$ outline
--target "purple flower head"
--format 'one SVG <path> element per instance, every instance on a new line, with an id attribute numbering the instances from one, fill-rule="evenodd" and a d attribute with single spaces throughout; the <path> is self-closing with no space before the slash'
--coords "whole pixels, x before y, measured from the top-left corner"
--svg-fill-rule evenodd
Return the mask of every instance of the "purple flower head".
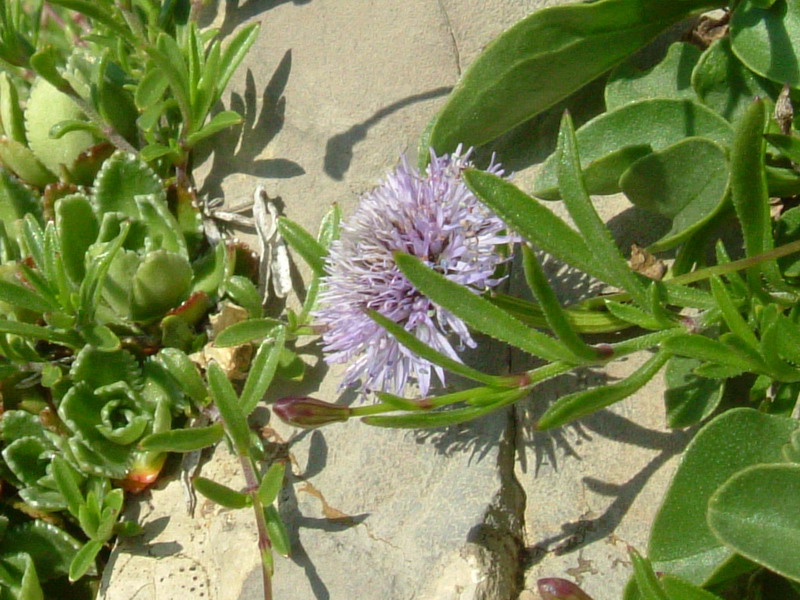
<path id="1" fill-rule="evenodd" d="M 431 370 L 444 384 L 444 371 L 405 348 L 365 313 L 371 309 L 394 321 L 436 350 L 458 360 L 450 339 L 457 338 L 459 349 L 476 346 L 464 322 L 449 312 L 436 306 L 410 283 L 395 264 L 393 253 L 399 251 L 413 255 L 450 279 L 479 294 L 500 282 L 493 277 L 496 267 L 507 259 L 496 251 L 496 246 L 514 241 L 505 231 L 508 226 L 478 200 L 462 181 L 461 173 L 469 165 L 470 150 L 462 155 L 460 146 L 454 154 L 438 157 L 431 153 L 431 162 L 423 175 L 404 159 L 382 184 L 363 197 L 354 215 L 343 224 L 340 238 L 331 245 L 316 321 L 324 330 L 323 341 L 327 363 L 351 363 L 344 376 L 343 386 L 360 384 L 361 392 L 388 391 L 401 394 L 409 379 L 415 380 L 422 394 L 427 394 L 431 384 Z M 498 175 L 504 174 L 499 165 L 491 164 L 489 171 Z"/>

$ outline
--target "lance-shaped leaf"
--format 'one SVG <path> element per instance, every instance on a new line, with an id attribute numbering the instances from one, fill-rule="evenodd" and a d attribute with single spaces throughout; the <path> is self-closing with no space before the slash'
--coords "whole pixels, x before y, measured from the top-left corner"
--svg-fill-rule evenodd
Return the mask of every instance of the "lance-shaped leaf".
<path id="1" fill-rule="evenodd" d="M 666 594 L 659 582 L 650 562 L 642 557 L 633 548 L 629 552 L 634 571 L 634 575 L 638 589 L 644 600 L 672 600 Z"/>
<path id="2" fill-rule="evenodd" d="M 195 402 L 201 406 L 207 404 L 209 400 L 208 395 L 208 391 L 196 366 L 186 354 L 180 350 L 173 348 L 163 348 L 157 356 L 157 359 L 178 383 L 183 391 Z"/>
<path id="3" fill-rule="evenodd" d="M 490 302 L 424 265 L 417 257 L 395 252 L 395 260 L 397 265 L 412 284 L 435 304 L 453 313 L 475 329 L 534 355 L 552 361 L 571 361 L 575 358 L 554 339 L 528 327 L 512 316 Z"/>
<path id="4" fill-rule="evenodd" d="M 653 356 L 632 375 L 617 383 L 571 394 L 560 398 L 546 410 L 536 425 L 536 429 L 543 430 L 563 425 L 572 420 L 585 416 L 622 400 L 630 396 L 642 387 L 655 376 L 668 360 L 669 356 L 666 352 L 660 351 Z"/>
<path id="5" fill-rule="evenodd" d="M 288 534 L 277 510 L 273 504 L 264 507 L 264 511 L 266 519 L 267 530 L 271 541 L 275 550 L 283 556 L 288 557 L 291 553 L 291 546 Z"/>
<path id="6" fill-rule="evenodd" d="M 527 390 L 516 390 L 508 391 L 498 390 L 494 402 L 489 402 L 476 406 L 429 412 L 422 411 L 399 415 L 371 416 L 362 418 L 363 423 L 374 426 L 393 428 L 408 428 L 412 429 L 423 428 L 443 427 L 467 422 L 491 413 L 517 401 L 529 393 Z"/>
<path id="7" fill-rule="evenodd" d="M 244 414 L 239 405 L 236 392 L 222 369 L 215 360 L 208 364 L 207 375 L 209 386 L 213 400 L 219 410 L 228 432 L 239 454 L 247 454 L 250 443 L 250 431 Z"/>
<path id="8" fill-rule="evenodd" d="M 731 332 L 735 334 L 747 343 L 754 348 L 759 348 L 759 343 L 751 328 L 743 318 L 725 286 L 719 277 L 713 275 L 710 279 L 712 292 L 718 304 L 724 320 Z"/>
<path id="9" fill-rule="evenodd" d="M 96 556 L 103 547 L 105 540 L 90 540 L 84 544 L 82 548 L 78 551 L 70 565 L 69 572 L 69 580 L 72 582 L 76 581 L 85 575 L 88 571 L 94 567 Z"/>
<path id="10" fill-rule="evenodd" d="M 716 340 L 697 334 L 686 334 L 677 336 L 664 342 L 662 346 L 665 350 L 673 354 L 693 358 L 707 362 L 731 367 L 737 369 L 741 372 L 760 369 L 761 365 L 752 361 L 738 353 L 732 352 L 730 347 Z"/>
<path id="11" fill-rule="evenodd" d="M 41 313 L 59 310 L 60 307 L 37 293 L 27 288 L 6 281 L 0 280 L 0 301 L 5 302 L 17 307 L 32 310 Z"/>
<path id="12" fill-rule="evenodd" d="M 430 347 L 400 325 L 374 311 L 368 311 L 368 315 L 391 334 L 399 342 L 417 356 L 460 376 L 488 385 L 502 386 L 506 383 L 503 378 L 486 374 L 462 363 Z"/>
<path id="13" fill-rule="evenodd" d="M 576 361 L 595 361 L 600 357 L 597 350 L 586 344 L 574 330 L 559 302 L 542 269 L 536 256 L 528 246 L 524 245 L 522 249 L 524 270 L 527 282 L 539 303 L 550 328 L 568 350 L 574 354 Z"/>
<path id="14" fill-rule="evenodd" d="M 270 318 L 259 318 L 257 319 L 250 319 L 238 322 L 224 329 L 214 340 L 214 344 L 219 347 L 226 347 L 242 345 L 258 339 L 274 336 L 276 329 L 282 325 L 281 321 Z"/>
<path id="15" fill-rule="evenodd" d="M 734 141 L 731 150 L 731 186 L 732 200 L 742 229 L 747 256 L 753 256 L 771 250 L 773 246 L 768 190 L 764 169 L 764 152 L 765 142 L 763 137 L 767 116 L 765 103 L 761 100 L 755 100 L 739 121 Z M 755 289 L 759 289 L 758 273 L 762 271 L 773 284 L 782 280 L 776 261 L 772 260 L 760 264 L 748 270 L 748 280 Z"/>
<path id="16" fill-rule="evenodd" d="M 728 547 L 751 560 L 795 581 L 800 581 L 800 482 L 800 464 L 761 464 L 751 466 L 737 473 L 723 484 L 711 497 L 708 504 L 708 524 L 715 536 Z"/>
<path id="17" fill-rule="evenodd" d="M 257 492 L 259 499 L 263 505 L 270 505 L 274 503 L 283 485 L 286 464 L 282 461 L 276 461 L 270 467 L 262 479 Z"/>
<path id="18" fill-rule="evenodd" d="M 298 224 L 281 216 L 278 220 L 278 226 L 280 233 L 292 249 L 299 253 L 316 275 L 321 276 L 325 275 L 325 268 L 324 261 L 327 251 L 317 240 Z"/>
<path id="19" fill-rule="evenodd" d="M 250 370 L 240 397 L 241 410 L 246 415 L 250 414 L 265 395 L 273 379 L 279 364 L 285 341 L 286 331 L 284 327 L 280 327 L 274 340 L 264 341 L 260 346 L 255 357 L 250 366 Z"/>
<path id="20" fill-rule="evenodd" d="M 580 235 L 560 218 L 534 198 L 530 197 L 512 183 L 494 174 L 467 168 L 462 175 L 464 182 L 478 198 L 500 217 L 516 232 L 533 244 L 563 261 L 600 279 L 602 271 L 596 267 L 594 256 Z"/>
<path id="21" fill-rule="evenodd" d="M 559 101 L 613 67 L 671 25 L 698 11 L 723 4 L 712 0 L 695 0 L 665 3 L 655 0 L 602 0 L 594 3 L 579 3 L 540 10 L 519 22 L 492 42 L 472 64 L 426 131 L 420 146 L 420 162 L 426 163 L 431 146 L 439 155 L 452 151 L 460 143 L 470 146 L 486 143 Z"/>
<path id="22" fill-rule="evenodd" d="M 196 490 L 207 498 L 220 505 L 227 508 L 236 509 L 244 508 L 250 504 L 251 500 L 249 496 L 218 483 L 203 477 L 196 477 L 192 482 Z"/>
<path id="23" fill-rule="evenodd" d="M 216 444 L 224 436 L 224 428 L 221 422 L 207 427 L 174 430 L 152 434 L 142 439 L 139 445 L 141 449 L 149 451 L 186 453 L 202 449 Z"/>
<path id="24" fill-rule="evenodd" d="M 558 182 L 563 200 L 577 227 L 583 236 L 586 244 L 596 256 L 595 261 L 604 273 L 603 280 L 628 292 L 642 307 L 647 305 L 646 288 L 629 266 L 619 251 L 613 238 L 595 209 L 583 182 L 574 127 L 569 113 L 565 113 L 561 125 L 556 153 L 558 158 L 557 167 Z"/>

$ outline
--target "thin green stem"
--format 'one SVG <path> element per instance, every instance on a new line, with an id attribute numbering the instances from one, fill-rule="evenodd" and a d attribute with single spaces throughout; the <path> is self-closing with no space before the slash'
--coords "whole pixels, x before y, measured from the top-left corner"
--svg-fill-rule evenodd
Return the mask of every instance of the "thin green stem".
<path id="1" fill-rule="evenodd" d="M 268 533 L 264 508 L 258 495 L 259 483 L 252 460 L 248 455 L 242 454 L 239 458 L 243 473 L 245 478 L 246 488 L 251 499 L 256 521 L 258 537 L 258 544 L 261 557 L 264 594 L 264 600 L 272 600 L 271 572 L 266 560 L 271 564 L 271 542 Z M 270 558 L 265 557 L 269 554 Z"/>

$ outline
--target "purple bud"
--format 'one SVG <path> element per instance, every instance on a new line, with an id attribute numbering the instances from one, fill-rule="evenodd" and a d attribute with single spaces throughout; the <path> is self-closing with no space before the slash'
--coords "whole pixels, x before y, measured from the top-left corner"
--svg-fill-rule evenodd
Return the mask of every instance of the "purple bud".
<path id="1" fill-rule="evenodd" d="M 543 600 L 592 600 L 592 598 L 584 592 L 575 584 L 567 580 L 559 578 L 547 578 L 537 580 L 537 586 L 540 594 Z"/>
<path id="2" fill-rule="evenodd" d="M 345 406 L 335 404 L 308 397 L 284 397 L 273 404 L 272 410 L 279 418 L 288 424 L 304 428 L 314 428 L 334 422 L 345 421 L 350 417 L 351 409 Z"/>

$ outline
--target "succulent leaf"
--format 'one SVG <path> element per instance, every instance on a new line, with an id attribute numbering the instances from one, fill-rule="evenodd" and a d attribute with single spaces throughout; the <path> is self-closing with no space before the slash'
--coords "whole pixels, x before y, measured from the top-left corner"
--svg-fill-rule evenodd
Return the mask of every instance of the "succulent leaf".
<path id="1" fill-rule="evenodd" d="M 94 136 L 85 131 L 71 131 L 57 140 L 50 137 L 51 128 L 62 121 L 85 119 L 83 113 L 71 98 L 43 79 L 37 79 L 32 87 L 25 112 L 25 118 L 27 137 L 31 149 L 39 160 L 54 174 L 61 174 L 64 169 L 69 172 L 80 154 L 96 143 Z"/>
<path id="2" fill-rule="evenodd" d="M 137 321 L 147 321 L 158 317 L 180 304 L 188 295 L 191 285 L 193 275 L 191 267 L 187 259 L 183 256 L 162 250 L 158 250 L 147 255 L 140 264 L 134 277 L 132 292 L 131 317 Z"/>
<path id="3" fill-rule="evenodd" d="M 135 200 L 135 196 L 153 194 L 164 200 L 165 194 L 162 183 L 154 171 L 144 162 L 134 155 L 116 151 L 103 165 L 98 173 L 94 183 L 94 202 L 98 213 L 121 212 L 134 219 L 140 219 L 141 215 Z"/>
<path id="4" fill-rule="evenodd" d="M 56 220 L 56 225 L 59 235 L 61 258 L 68 275 L 73 282 L 78 284 L 82 281 L 85 274 L 85 256 L 87 251 L 97 238 L 99 231 L 99 225 L 89 200 L 84 194 L 74 194 L 58 200 L 55 206 Z"/>

